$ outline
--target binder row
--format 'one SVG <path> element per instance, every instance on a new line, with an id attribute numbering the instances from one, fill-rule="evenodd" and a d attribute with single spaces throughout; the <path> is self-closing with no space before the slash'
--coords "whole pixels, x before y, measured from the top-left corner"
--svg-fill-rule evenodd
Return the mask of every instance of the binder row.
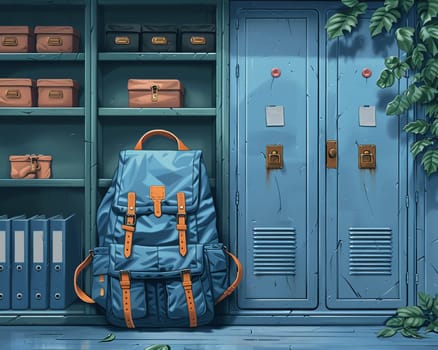
<path id="1" fill-rule="evenodd" d="M 65 217 L 58 215 L 48 218 L 44 215 L 37 215 L 30 217 L 23 215 L 12 217 L 5 215 L 0 215 L 0 310 L 33 310 L 52 309 L 57 310 L 64 309 L 76 299 L 73 287 L 73 280 L 74 270 L 81 258 L 81 243 L 76 214 Z"/>

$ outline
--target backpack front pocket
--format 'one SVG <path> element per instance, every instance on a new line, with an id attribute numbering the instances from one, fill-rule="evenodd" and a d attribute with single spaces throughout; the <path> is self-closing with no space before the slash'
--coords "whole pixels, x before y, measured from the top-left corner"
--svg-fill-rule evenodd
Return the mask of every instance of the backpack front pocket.
<path id="1" fill-rule="evenodd" d="M 130 292 L 131 312 L 132 317 L 134 320 L 144 318 L 147 314 L 146 291 L 145 284 L 143 280 L 131 280 Z M 123 302 L 124 304 L 123 296 L 123 292 L 120 283 L 119 279 L 111 277 L 110 279 L 112 296 L 111 301 L 111 308 L 112 312 L 115 317 L 120 319 L 124 319 Z"/>

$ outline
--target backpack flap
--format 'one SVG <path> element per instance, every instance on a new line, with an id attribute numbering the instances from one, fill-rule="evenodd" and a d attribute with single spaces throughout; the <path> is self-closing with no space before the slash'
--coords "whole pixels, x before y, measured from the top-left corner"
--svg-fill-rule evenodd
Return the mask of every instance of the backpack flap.
<path id="1" fill-rule="evenodd" d="M 116 209 L 121 213 L 126 213 L 128 205 L 128 192 L 136 191 L 136 214 L 152 214 L 156 205 L 156 199 L 151 198 L 151 186 L 164 188 L 164 195 L 160 202 L 161 212 L 164 214 L 176 214 L 178 210 L 178 204 L 177 195 L 180 191 L 185 193 L 186 211 L 188 213 L 194 212 L 198 206 L 199 200 L 200 176 L 200 167 L 202 152 L 198 150 L 188 151 L 149 151 L 128 150 L 120 152 L 119 163 L 119 171 L 116 180 L 116 195 L 117 201 L 115 204 Z"/>

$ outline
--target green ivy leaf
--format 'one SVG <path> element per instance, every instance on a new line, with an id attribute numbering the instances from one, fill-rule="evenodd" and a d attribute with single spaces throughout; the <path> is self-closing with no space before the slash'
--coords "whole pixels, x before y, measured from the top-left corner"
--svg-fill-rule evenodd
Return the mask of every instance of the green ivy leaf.
<path id="1" fill-rule="evenodd" d="M 352 8 L 358 4 L 360 2 L 357 0 L 342 0 L 342 3 L 346 6 Z"/>
<path id="2" fill-rule="evenodd" d="M 391 328 L 385 328 L 378 332 L 377 337 L 390 337 L 394 336 L 397 332 L 395 329 Z"/>
<path id="3" fill-rule="evenodd" d="M 337 13 L 330 17 L 327 22 L 325 26 L 329 39 L 332 39 L 344 35 L 344 31 L 350 33 L 356 26 L 358 22 L 358 16 L 364 13 L 368 7 L 367 3 L 362 3 L 358 2 L 355 6 L 351 8 L 347 11 L 343 13 Z"/>
<path id="4" fill-rule="evenodd" d="M 398 47 L 402 50 L 408 53 L 409 53 L 413 50 L 414 40 L 414 33 L 415 29 L 411 27 L 401 27 L 396 30 L 395 34 L 397 42 Z"/>
<path id="5" fill-rule="evenodd" d="M 115 340 L 116 338 L 116 337 L 113 333 L 109 333 L 106 337 L 99 341 L 102 342 L 110 342 Z"/>
<path id="6" fill-rule="evenodd" d="M 399 327 L 403 326 L 404 322 L 404 318 L 397 317 L 393 317 L 387 321 L 385 325 L 389 327 Z"/>
<path id="7" fill-rule="evenodd" d="M 381 73 L 376 83 L 378 87 L 383 88 L 381 89 L 386 88 L 391 86 L 394 84 L 395 78 L 394 74 L 391 70 L 387 69 L 384 69 Z"/>
<path id="8" fill-rule="evenodd" d="M 410 9 L 411 9 L 414 4 L 415 1 L 413 0 L 400 0 L 399 3 L 400 7 L 402 8 L 404 12 L 408 13 Z"/>
<path id="9" fill-rule="evenodd" d="M 410 337 L 419 339 L 424 337 L 420 335 L 417 330 L 413 329 L 405 328 L 401 330 L 401 334 L 406 337 Z"/>
<path id="10" fill-rule="evenodd" d="M 404 320 L 404 327 L 407 328 L 417 328 L 421 327 L 424 323 L 425 322 L 425 318 L 423 317 L 409 317 Z"/>
<path id="11" fill-rule="evenodd" d="M 421 102 L 423 103 L 428 102 L 426 103 L 433 101 L 438 92 L 438 90 L 430 86 L 424 85 L 417 88 L 421 89 L 422 97 L 420 101 Z"/>
<path id="12" fill-rule="evenodd" d="M 332 39 L 344 35 L 344 32 L 351 32 L 353 28 L 355 28 L 358 22 L 357 17 L 350 15 L 341 13 L 337 13 L 330 17 L 327 22 L 325 27 L 327 31 L 329 39 Z"/>
<path id="13" fill-rule="evenodd" d="M 429 131 L 429 127 L 430 127 L 429 123 L 424 120 L 417 120 L 409 123 L 403 128 L 406 132 L 411 132 L 409 133 L 424 135 Z M 400 315 L 398 316 L 405 317 L 420 316 L 417 314 L 408 314 Z M 402 312 L 406 312 L 405 308 L 400 309 Z"/>
<path id="14" fill-rule="evenodd" d="M 389 69 L 393 69 L 399 66 L 400 62 L 399 57 L 395 56 L 390 56 L 386 58 L 385 58 L 384 62 L 385 66 Z"/>
<path id="15" fill-rule="evenodd" d="M 422 97 L 423 96 L 422 93 L 421 89 L 418 88 L 415 84 L 411 84 L 408 88 L 406 92 L 406 96 L 407 96 L 411 104 L 413 104 L 419 101 Z"/>
<path id="16" fill-rule="evenodd" d="M 438 101 L 434 102 L 432 102 L 428 103 L 425 109 L 425 112 L 426 116 L 432 117 L 434 118 L 438 117 Z"/>
<path id="17" fill-rule="evenodd" d="M 432 310 L 432 311 L 436 318 L 437 316 L 438 318 L 438 296 L 435 296 L 433 305 Z"/>
<path id="18" fill-rule="evenodd" d="M 438 24 L 432 24 L 424 26 L 420 29 L 420 31 L 419 36 L 421 40 L 425 45 L 429 52 L 434 56 L 438 53 Z"/>
<path id="19" fill-rule="evenodd" d="M 437 137 L 438 137 L 438 120 L 434 120 L 431 126 L 431 130 L 430 128 L 432 135 L 433 135 Z M 433 299 L 432 298 L 431 303 L 430 310 L 431 308 L 433 303 Z M 420 306 L 423 310 L 423 306 L 422 308 L 420 304 Z"/>
<path id="20" fill-rule="evenodd" d="M 427 51 L 426 47 L 422 44 L 419 44 L 413 49 L 411 59 L 412 57 L 412 62 L 415 68 L 419 68 L 422 66 L 424 59 L 424 52 L 428 52 Z"/>
<path id="21" fill-rule="evenodd" d="M 394 69 L 394 75 L 397 79 L 401 79 L 405 74 L 408 69 L 409 69 L 409 65 L 405 62 L 402 62 L 399 66 Z"/>
<path id="22" fill-rule="evenodd" d="M 420 317 L 424 315 L 422 310 L 417 306 L 406 306 L 408 307 L 403 307 L 398 309 L 397 312 L 398 316 L 401 317 Z"/>
<path id="23" fill-rule="evenodd" d="M 433 145 L 433 141 L 430 139 L 423 139 L 413 143 L 410 147 L 410 150 L 414 157 L 414 158 L 418 156 L 417 155 L 424 151 L 425 148 L 431 145 Z"/>
<path id="24" fill-rule="evenodd" d="M 370 21 L 370 27 L 371 36 L 373 37 L 379 34 L 383 31 L 384 27 L 388 33 L 392 29 L 393 24 L 397 22 L 401 16 L 400 12 L 396 9 L 386 9 L 385 7 L 381 7 L 376 10 L 373 14 Z"/>
<path id="25" fill-rule="evenodd" d="M 422 1 L 418 1 L 417 8 L 417 13 L 421 20 L 423 24 L 425 24 L 431 21 L 434 16 L 435 18 L 438 14 L 438 2 L 435 0 L 424 0 Z"/>
<path id="26" fill-rule="evenodd" d="M 405 95 L 397 95 L 386 107 L 386 114 L 389 115 L 398 115 L 402 114 L 408 110 L 411 105 L 407 96 Z"/>
<path id="27" fill-rule="evenodd" d="M 431 84 L 435 81 L 438 76 L 438 59 L 436 58 L 432 58 L 428 60 L 424 69 L 422 72 L 423 77 L 425 81 Z"/>
<path id="28" fill-rule="evenodd" d="M 393 8 L 398 8 L 399 4 L 399 0 L 385 0 L 384 3 L 384 7 L 388 10 L 395 9 Z"/>
<path id="29" fill-rule="evenodd" d="M 428 176 L 429 175 L 430 175 L 438 170 L 438 150 L 427 150 L 423 156 L 421 164 L 422 164 Z M 433 309 L 433 310 L 435 314 L 434 307 Z"/>
<path id="30" fill-rule="evenodd" d="M 434 299 L 433 298 L 433 297 L 423 292 L 419 292 L 418 294 L 419 302 L 419 306 L 422 310 L 426 311 L 430 311 L 432 308 Z M 433 129 L 434 129 L 434 125 L 432 125 L 432 133 L 434 133 Z M 435 127 L 438 127 L 438 122 L 437 124 Z M 435 124 L 435 120 L 434 123 L 432 124 Z"/>

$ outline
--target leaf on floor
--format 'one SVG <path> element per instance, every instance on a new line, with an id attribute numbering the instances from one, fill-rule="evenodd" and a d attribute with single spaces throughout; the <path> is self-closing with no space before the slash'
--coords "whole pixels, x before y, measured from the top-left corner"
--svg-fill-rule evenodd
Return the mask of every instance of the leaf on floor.
<path id="1" fill-rule="evenodd" d="M 152 345 L 145 348 L 144 350 L 170 350 L 170 346 L 165 344 L 154 344 L 156 345 Z"/>
<path id="2" fill-rule="evenodd" d="M 112 333 L 110 333 L 103 339 L 99 341 L 102 342 L 110 342 L 114 340 L 115 340 L 116 336 Z"/>

